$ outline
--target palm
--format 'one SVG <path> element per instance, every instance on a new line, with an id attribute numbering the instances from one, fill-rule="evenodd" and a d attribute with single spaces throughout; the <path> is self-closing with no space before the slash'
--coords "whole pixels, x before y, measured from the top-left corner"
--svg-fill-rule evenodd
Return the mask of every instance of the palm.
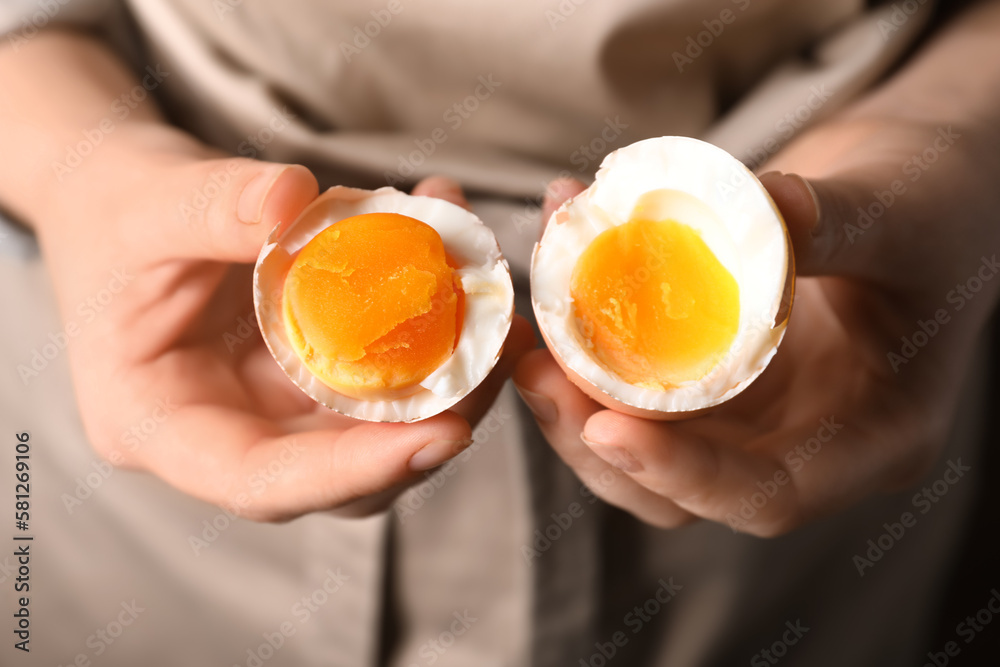
<path id="1" fill-rule="evenodd" d="M 739 447 L 753 460 L 761 482 L 773 478 L 775 472 L 785 471 L 799 484 L 808 484 L 813 492 L 800 498 L 790 493 L 776 500 L 782 511 L 801 518 L 832 512 L 850 503 L 863 489 L 867 480 L 855 478 L 857 489 L 846 488 L 840 480 L 832 487 L 824 474 L 825 460 L 849 456 L 853 445 L 848 438 L 837 437 L 841 425 L 849 414 L 857 425 L 859 410 L 874 408 L 888 378 L 881 348 L 887 343 L 880 333 L 865 326 L 865 306 L 857 301 L 865 289 L 834 279 L 805 278 L 798 281 L 796 299 L 786 336 L 778 352 L 764 373 L 743 393 L 706 416 L 676 426 L 687 434 L 726 446 Z M 744 489 L 747 497 L 760 489 L 755 483 Z M 881 443 L 866 443 L 867 448 L 876 447 Z"/>
<path id="2" fill-rule="evenodd" d="M 625 506 L 652 524 L 675 525 L 698 518 L 707 497 L 693 491 L 709 485 L 736 499 L 735 510 L 742 498 L 760 497 L 758 482 L 781 492 L 768 499 L 765 510 L 752 509 L 752 518 L 728 511 L 731 526 L 743 528 L 742 519 L 763 520 L 765 512 L 777 522 L 796 521 L 833 511 L 849 503 L 854 494 L 840 484 L 831 486 L 824 471 L 826 461 L 849 455 L 850 439 L 836 437 L 844 414 L 856 415 L 858 403 L 872 402 L 878 389 L 877 373 L 865 359 L 876 345 L 873 332 L 852 330 L 849 321 L 859 322 L 860 305 L 848 302 L 855 287 L 833 280 L 807 278 L 799 281 L 791 321 L 779 351 L 762 375 L 738 396 L 702 416 L 678 422 L 654 423 L 602 409 L 576 388 L 566 389 L 575 393 L 590 424 L 602 429 L 629 430 L 639 424 L 662 445 L 683 441 L 703 449 L 724 451 L 733 463 L 720 465 L 718 455 L 713 465 L 701 464 L 682 471 L 684 477 L 640 482 L 626 477 L 616 480 L 613 488 L 599 489 L 608 501 Z M 594 457 L 587 462 L 572 458 L 585 482 L 598 481 L 604 464 Z M 817 491 L 801 497 L 792 491 L 798 484 L 810 484 Z M 769 484 L 780 471 L 788 475 L 788 481 L 777 486 Z M 631 504 L 643 497 L 642 506 Z"/>
<path id="3" fill-rule="evenodd" d="M 83 421 L 97 451 L 117 463 L 151 471 L 183 491 L 255 519 L 287 519 L 309 511 L 336 509 L 345 513 L 367 513 L 384 508 L 400 490 L 420 479 L 421 466 L 437 465 L 467 446 L 473 424 L 491 404 L 519 354 L 533 343 L 524 319 L 516 318 L 503 357 L 491 377 L 453 410 L 415 424 L 376 424 L 348 419 L 313 402 L 288 379 L 266 349 L 256 325 L 251 296 L 252 262 L 273 224 L 290 221 L 316 196 L 316 181 L 306 170 L 243 160 L 205 162 L 205 155 L 172 149 L 167 155 L 152 153 L 122 172 L 103 207 L 97 202 L 90 213 L 104 225 L 104 235 L 87 231 L 46 240 L 65 313 L 106 281 L 107 267 L 125 267 L 133 280 L 71 345 L 71 358 Z M 203 216 L 190 219 L 178 214 L 179 204 L 223 167 L 239 165 L 230 187 L 213 199 Z M 268 191 L 259 224 L 238 222 L 234 213 L 239 195 L 255 172 L 265 174 L 280 173 Z M 456 186 L 428 178 L 421 193 L 465 203 Z M 145 429 L 137 440 L 128 436 L 139 424 L 149 424 L 151 415 L 157 416 L 155 429 Z M 261 471 L 276 471 L 262 488 L 250 482 Z M 415 454 L 426 448 L 433 453 L 415 465 Z M 163 405 L 173 406 L 165 417 Z"/>
<path id="4" fill-rule="evenodd" d="M 988 311 L 989 298 L 980 299 L 958 313 L 914 359 L 894 369 L 887 355 L 899 349 L 901 339 L 942 308 L 947 290 L 979 269 L 980 249 L 945 263 L 936 255 L 954 250 L 955 231 L 939 223 L 946 218 L 971 227 L 979 218 L 975 215 L 956 216 L 942 202 L 969 183 L 953 177 L 968 174 L 968 155 L 954 149 L 939 160 L 951 168 L 940 167 L 909 191 L 855 244 L 848 239 L 844 228 L 857 220 L 857 208 L 898 178 L 902 161 L 935 140 L 936 133 L 920 126 L 846 124 L 826 127 L 782 152 L 773 165 L 810 178 L 777 174 L 760 177 L 788 222 L 799 271 L 796 298 L 785 340 L 766 371 L 740 395 L 697 418 L 668 422 L 646 420 L 603 409 L 570 383 L 547 351 L 533 354 L 517 369 L 515 381 L 535 407 L 544 434 L 560 455 L 599 496 L 654 525 L 670 527 L 704 517 L 763 535 L 781 534 L 811 518 L 839 510 L 875 491 L 895 490 L 918 479 L 934 461 L 942 445 L 974 338 Z M 745 523 L 730 520 L 765 488 L 773 491 Z M 895 252 L 891 234 L 913 234 L 918 229 L 922 235 L 907 254 Z M 612 467 L 626 471 L 610 485 L 603 483 Z M 572 196 L 583 186 L 561 186 L 560 197 Z"/>

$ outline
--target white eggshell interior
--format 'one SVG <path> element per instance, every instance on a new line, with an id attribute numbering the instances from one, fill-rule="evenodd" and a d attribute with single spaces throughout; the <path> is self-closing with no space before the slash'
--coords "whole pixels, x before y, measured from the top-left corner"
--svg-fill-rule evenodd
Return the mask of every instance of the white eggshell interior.
<path id="1" fill-rule="evenodd" d="M 661 137 L 638 142 L 607 155 L 591 187 L 556 210 L 533 254 L 531 277 L 532 302 L 538 323 L 559 356 L 578 375 L 612 397 L 633 407 L 664 412 L 686 412 L 719 404 L 737 394 L 762 372 L 780 344 L 787 318 L 777 322 L 790 264 L 788 236 L 781 215 L 762 185 L 744 165 L 723 150 L 702 141 L 684 137 Z M 628 221 L 639 202 L 651 191 L 663 191 L 656 198 L 656 211 L 645 210 L 650 219 L 674 219 L 695 229 L 737 282 L 740 292 L 740 325 L 728 354 L 708 375 L 666 390 L 639 387 L 626 382 L 594 359 L 577 330 L 569 284 L 578 257 L 601 232 Z"/>
<path id="2" fill-rule="evenodd" d="M 491 231 L 470 211 L 440 199 L 407 195 L 390 187 L 370 191 L 337 186 L 329 189 L 309 206 L 298 219 L 284 230 L 275 229 L 260 253 L 254 272 L 254 299 L 258 322 L 268 348 L 291 380 L 315 400 L 332 409 L 351 417 L 377 422 L 410 422 L 430 417 L 452 407 L 483 381 L 495 365 L 510 327 L 513 314 L 513 289 L 508 266 Z M 285 277 L 298 252 L 321 231 L 344 218 L 374 212 L 394 212 L 421 220 L 438 231 L 449 254 L 462 265 L 457 271 L 465 296 L 465 308 L 461 332 L 455 351 L 443 364 L 417 386 L 400 390 L 399 395 L 382 400 L 362 400 L 343 395 L 316 378 L 303 363 L 288 340 L 282 317 L 281 299 Z"/>

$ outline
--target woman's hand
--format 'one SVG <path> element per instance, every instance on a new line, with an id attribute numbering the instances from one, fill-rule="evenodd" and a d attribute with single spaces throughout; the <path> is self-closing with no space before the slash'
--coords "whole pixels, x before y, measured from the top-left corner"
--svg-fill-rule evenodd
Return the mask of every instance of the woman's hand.
<path id="1" fill-rule="evenodd" d="M 993 80 L 956 84 L 954 74 L 965 63 L 996 57 L 1000 13 L 995 6 L 962 25 L 969 39 L 956 40 L 956 30 L 883 90 L 831 123 L 810 132 L 776 157 L 766 169 L 784 170 L 760 177 L 783 213 L 791 233 L 800 278 L 786 338 L 769 367 L 746 391 L 706 415 L 676 423 L 650 421 L 603 409 L 568 381 L 547 350 L 532 351 L 519 365 L 513 378 L 554 449 L 599 496 L 654 525 L 672 528 L 702 517 L 760 536 L 778 535 L 814 518 L 839 510 L 872 493 L 906 487 L 927 472 L 943 446 L 974 345 L 1000 290 L 997 214 L 1000 198 L 991 180 L 1000 172 L 1000 141 L 994 128 L 1000 116 L 997 67 L 984 70 Z M 548 212 L 583 186 L 564 182 L 551 189 Z M 610 486 L 595 481 L 614 467 L 623 471 Z"/>
<path id="2" fill-rule="evenodd" d="M 486 411 L 519 355 L 535 344 L 527 323 L 518 317 L 499 365 L 484 385 L 452 411 L 416 424 L 379 424 L 354 421 L 317 404 L 292 384 L 266 349 L 256 324 L 251 298 L 251 267 L 272 227 L 292 221 L 317 194 L 317 181 L 305 167 L 222 157 L 175 130 L 155 123 L 123 127 L 100 152 L 71 175 L 47 215 L 58 219 L 39 224 L 39 234 L 65 319 L 81 325 L 69 342 L 70 362 L 85 428 L 98 452 L 115 463 L 150 471 L 185 492 L 254 519 L 282 520 L 315 510 L 339 509 L 343 513 L 366 513 L 386 507 L 401 490 L 470 444 L 471 426 Z M 419 184 L 414 192 L 468 206 L 457 183 L 436 177 Z"/>
<path id="3" fill-rule="evenodd" d="M 369 513 L 386 507 L 401 490 L 469 444 L 471 427 L 488 408 L 519 355 L 535 343 L 525 320 L 516 317 L 498 366 L 482 386 L 451 411 L 414 425 L 355 422 L 316 404 L 291 383 L 263 345 L 251 302 L 251 267 L 273 226 L 292 221 L 317 194 L 317 181 L 306 168 L 224 156 L 169 125 L 139 82 L 102 41 L 80 33 L 47 28 L 22 45 L 0 44 L 0 143 L 6 150 L 0 165 L 0 202 L 37 232 L 63 315 L 70 364 L 84 426 L 97 452 L 114 463 L 150 471 L 183 491 L 249 518 L 285 520 L 310 511 L 336 509 L 345 514 Z M 468 206 L 457 184 L 443 179 L 427 179 L 415 191 Z M 131 101 L 122 115 L 123 95 Z"/>

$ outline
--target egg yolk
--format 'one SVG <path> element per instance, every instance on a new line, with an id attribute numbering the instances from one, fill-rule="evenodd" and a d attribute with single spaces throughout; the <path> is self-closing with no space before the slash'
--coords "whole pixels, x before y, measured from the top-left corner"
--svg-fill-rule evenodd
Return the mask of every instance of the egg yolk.
<path id="1" fill-rule="evenodd" d="M 463 304 L 461 285 L 437 231 L 419 220 L 395 213 L 369 213 L 341 220 L 314 237 L 297 255 L 285 279 L 282 306 L 287 335 L 296 353 L 314 376 L 343 394 L 357 398 L 368 398 L 384 392 L 414 386 L 439 367 L 453 353 L 460 332 Z"/>
<path id="2" fill-rule="evenodd" d="M 673 220 L 658 221 L 636 218 L 598 234 L 577 261 L 570 281 L 578 332 L 599 362 L 626 382 L 648 388 L 664 389 L 701 378 L 710 371 L 729 350 L 738 329 L 740 313 L 739 288 L 733 277 L 693 228 Z"/>

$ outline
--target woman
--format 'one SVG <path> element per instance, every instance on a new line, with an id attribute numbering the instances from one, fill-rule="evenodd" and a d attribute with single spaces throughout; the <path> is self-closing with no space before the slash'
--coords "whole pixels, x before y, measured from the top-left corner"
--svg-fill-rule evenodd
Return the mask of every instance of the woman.
<path id="1" fill-rule="evenodd" d="M 19 319 L 4 340 L 12 355 L 5 423 L 31 433 L 38 469 L 58 495 L 37 497 L 38 565 L 51 577 L 37 597 L 32 659 L 195 664 L 647 664 L 913 664 L 974 483 L 978 403 L 975 344 L 996 301 L 992 175 L 997 167 L 1000 6 L 985 2 L 968 9 L 903 62 L 934 8 L 915 2 L 865 9 L 857 2 L 563 2 L 552 6 L 293 2 L 275 6 L 230 0 L 209 5 L 181 0 L 135 0 L 120 4 L 76 3 L 9 14 L 0 71 L 3 87 L 0 201 L 38 237 L 62 319 L 56 321 L 37 261 L 5 262 L 5 290 Z M 247 269 L 273 225 L 292 218 L 327 185 L 400 186 L 471 206 L 493 227 L 522 287 L 531 246 L 552 207 L 581 189 L 606 151 L 662 133 L 701 136 L 755 165 L 789 224 L 800 278 L 787 338 L 769 370 L 744 394 L 704 418 L 664 425 L 602 410 L 569 383 L 519 318 L 492 379 L 454 412 L 408 426 L 352 423 L 312 404 L 281 374 L 254 331 Z M 71 419 L 70 374 L 82 424 Z M 117 470 L 144 469 L 170 486 Z"/>

